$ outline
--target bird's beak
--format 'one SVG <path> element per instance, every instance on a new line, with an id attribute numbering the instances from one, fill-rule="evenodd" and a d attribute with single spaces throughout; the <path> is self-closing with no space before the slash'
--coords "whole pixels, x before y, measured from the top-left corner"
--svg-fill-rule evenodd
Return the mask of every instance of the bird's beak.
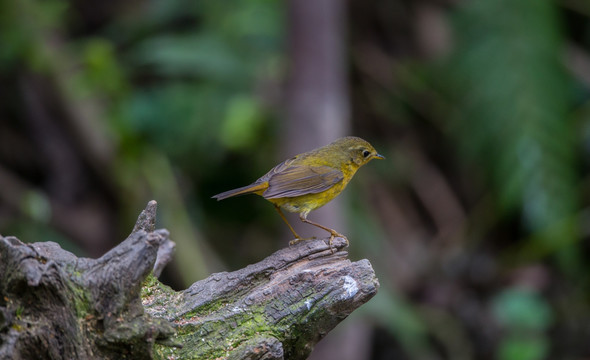
<path id="1" fill-rule="evenodd" d="M 382 155 L 377 153 L 377 154 L 373 156 L 373 158 L 378 159 L 384 159 L 386 158 Z"/>

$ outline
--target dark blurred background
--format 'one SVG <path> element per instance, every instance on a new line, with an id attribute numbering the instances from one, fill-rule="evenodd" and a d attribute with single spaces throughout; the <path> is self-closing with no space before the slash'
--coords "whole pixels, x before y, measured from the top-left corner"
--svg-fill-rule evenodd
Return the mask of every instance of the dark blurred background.
<path id="1" fill-rule="evenodd" d="M 159 226 L 169 229 L 178 249 L 162 280 L 179 290 L 215 271 L 239 269 L 287 245 L 291 237 L 270 203 L 253 195 L 216 203 L 211 195 L 251 183 L 284 158 L 326 144 L 342 135 L 357 135 L 371 142 L 388 160 L 369 164 L 358 173 L 342 197 L 309 217 L 349 235 L 351 260 L 369 258 L 382 284 L 378 295 L 336 328 L 314 351 L 312 359 L 485 360 L 590 359 L 590 3 L 586 0 L 398 0 L 353 1 L 331 0 L 162 0 L 0 0 L 0 233 L 31 242 L 52 241 L 81 256 L 97 257 L 124 239 L 149 199 L 159 201 Z M 304 236 L 314 233 L 309 227 L 298 227 Z"/>

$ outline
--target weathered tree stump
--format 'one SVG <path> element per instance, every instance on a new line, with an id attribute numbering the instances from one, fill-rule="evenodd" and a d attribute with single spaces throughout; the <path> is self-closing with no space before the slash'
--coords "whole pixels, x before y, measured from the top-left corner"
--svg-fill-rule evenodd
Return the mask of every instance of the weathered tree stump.
<path id="1" fill-rule="evenodd" d="M 154 230 L 156 202 L 152 200 L 140 216 L 132 233 L 125 241 L 98 259 L 79 258 L 51 242 L 26 244 L 13 237 L 0 237 L 0 359 L 305 359 L 319 340 L 354 310 L 374 296 L 379 285 L 369 261 L 364 260 L 353 263 L 346 259 L 345 240 L 336 238 L 333 244 L 337 251 L 333 253 L 325 240 L 307 241 L 278 251 L 262 261 L 237 271 L 214 274 L 178 293 L 159 282 L 153 274 L 158 274 L 170 258 L 174 245 L 169 239 L 168 230 Z"/>

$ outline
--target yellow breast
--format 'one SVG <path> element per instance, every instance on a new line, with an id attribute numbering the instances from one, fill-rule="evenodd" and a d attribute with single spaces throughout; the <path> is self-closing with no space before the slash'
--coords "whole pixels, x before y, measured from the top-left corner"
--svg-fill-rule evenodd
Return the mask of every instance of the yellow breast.
<path id="1" fill-rule="evenodd" d="M 352 166 L 348 166 L 341 170 L 344 174 L 343 180 L 333 186 L 329 189 L 319 193 L 310 194 L 294 197 L 290 197 L 267 199 L 267 200 L 289 212 L 308 214 L 307 213 L 323 206 L 332 200 L 342 192 L 358 169 L 358 167 Z"/>

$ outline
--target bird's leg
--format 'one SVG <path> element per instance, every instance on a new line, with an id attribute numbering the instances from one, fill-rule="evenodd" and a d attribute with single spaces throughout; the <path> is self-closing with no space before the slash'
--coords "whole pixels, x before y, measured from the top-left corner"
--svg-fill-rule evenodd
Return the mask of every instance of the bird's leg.
<path id="1" fill-rule="evenodd" d="M 275 208 L 281 217 L 287 225 L 295 237 L 297 239 L 290 241 L 290 243 L 288 244 L 292 245 L 300 241 L 305 240 L 299 236 L 295 231 L 294 229 L 290 224 L 282 212 L 282 211 L 278 205 L 275 205 Z"/>
<path id="2" fill-rule="evenodd" d="M 347 245 L 347 247 L 349 243 L 347 237 L 344 235 L 339 233 L 333 229 L 324 226 L 309 220 L 306 218 L 307 214 L 308 213 L 301 213 L 300 215 L 300 219 L 301 221 L 315 226 L 327 231 L 331 234 L 329 241 L 329 246 L 332 250 L 332 242 L 335 237 L 340 237 L 346 240 Z"/>

